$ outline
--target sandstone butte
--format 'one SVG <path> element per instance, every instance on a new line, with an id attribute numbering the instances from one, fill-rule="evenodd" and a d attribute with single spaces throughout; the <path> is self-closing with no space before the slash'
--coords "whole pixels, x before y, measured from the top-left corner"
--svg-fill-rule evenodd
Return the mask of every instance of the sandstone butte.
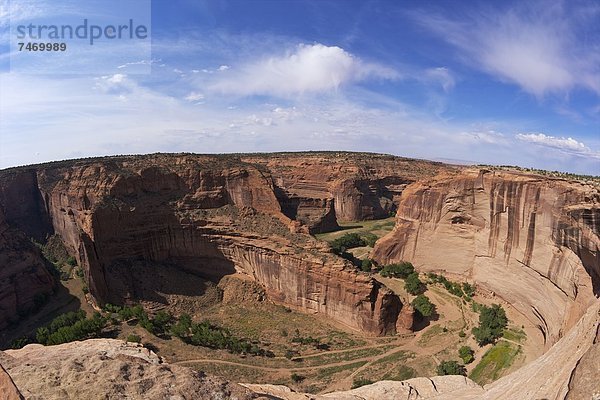
<path id="1" fill-rule="evenodd" d="M 590 184 L 529 174 L 445 166 L 441 164 L 379 155 L 344 153 L 305 153 L 223 156 L 175 155 L 132 156 L 70 161 L 0 171 L 0 266 L 0 329 L 23 310 L 35 306 L 36 296 L 52 289 L 54 282 L 44 268 L 40 253 L 28 238 L 43 240 L 48 234 L 58 233 L 84 270 L 92 297 L 97 303 L 129 301 L 136 289 L 127 274 L 130 259 L 175 263 L 181 268 L 215 280 L 238 271 L 261 284 L 270 300 L 304 312 L 318 313 L 371 335 L 391 334 L 411 324 L 401 315 L 402 303 L 391 291 L 336 256 L 307 234 L 335 229 L 338 220 L 378 218 L 397 211 L 395 230 L 378 242 L 372 256 L 381 263 L 405 260 L 413 262 L 419 271 L 444 271 L 451 276 L 467 278 L 512 304 L 540 329 L 545 339 L 547 353 L 522 369 L 482 388 L 465 378 L 450 377 L 418 378 L 402 382 L 381 382 L 351 391 L 326 395 L 321 398 L 548 398 L 589 398 L 591 390 L 600 390 L 598 376 L 600 285 L 600 193 Z M 22 391 L 28 390 L 28 374 L 9 361 L 34 350 L 29 347 L 4 354 L 0 361 Z M 286 388 L 246 385 L 247 390 L 281 399 L 320 398 L 313 395 L 295 393 Z M 72 367 L 57 364 L 66 381 Z M 77 354 L 86 344 L 69 344 Z M 123 344 L 107 342 L 110 347 Z"/>

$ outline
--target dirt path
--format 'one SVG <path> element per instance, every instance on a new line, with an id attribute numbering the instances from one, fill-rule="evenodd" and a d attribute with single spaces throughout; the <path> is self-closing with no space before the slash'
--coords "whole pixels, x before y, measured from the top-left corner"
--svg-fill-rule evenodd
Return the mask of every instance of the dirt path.
<path id="1" fill-rule="evenodd" d="M 335 367 L 340 366 L 344 366 L 353 364 L 364 361 L 369 361 L 374 360 L 372 356 L 368 356 L 345 361 L 335 362 L 303 367 L 294 368 L 284 367 L 268 367 L 251 364 L 237 362 L 214 359 L 196 359 L 176 362 L 172 364 L 177 364 L 181 365 L 185 364 L 204 363 L 224 364 L 268 371 L 285 372 L 296 372 Z"/>

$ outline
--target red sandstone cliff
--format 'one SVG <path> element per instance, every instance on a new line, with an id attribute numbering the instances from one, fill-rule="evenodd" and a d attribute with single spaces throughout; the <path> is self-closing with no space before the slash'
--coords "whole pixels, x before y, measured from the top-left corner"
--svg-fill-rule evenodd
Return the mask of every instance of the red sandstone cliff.
<path id="1" fill-rule="evenodd" d="M 454 170 L 450 166 L 428 161 L 409 159 L 385 155 L 337 152 L 327 153 L 283 153 L 252 155 L 243 155 L 242 160 L 256 164 L 264 165 L 270 170 L 283 205 L 283 212 L 292 218 L 304 221 L 313 233 L 335 230 L 337 225 L 336 221 L 353 221 L 384 218 L 394 214 L 401 192 L 408 184 L 420 179 L 431 177 L 443 170 Z"/>
<path id="2" fill-rule="evenodd" d="M 348 263 L 331 254 L 325 245 L 302 233 L 301 219 L 293 221 L 282 212 L 271 173 L 263 165 L 244 162 L 229 156 L 154 155 L 137 157 L 123 157 L 55 163 L 26 169 L 28 180 L 23 181 L 20 190 L 10 190 L 13 175 L 23 174 L 23 169 L 4 170 L 0 177 L 0 193 L 20 193 L 20 205 L 13 204 L 16 195 L 0 197 L 15 226 L 30 235 L 58 234 L 83 268 L 90 292 L 99 302 L 121 303 L 125 299 L 135 300 L 145 275 L 134 275 L 130 267 L 133 262 L 165 263 L 177 265 L 182 271 L 216 281 L 228 274 L 243 273 L 260 283 L 272 300 L 305 312 L 321 313 L 349 326 L 377 335 L 393 333 L 401 306 L 399 299 L 387 289 L 365 275 L 360 274 Z M 34 211 L 39 214 L 37 225 L 25 217 Z M 326 207 L 330 203 L 326 198 L 318 207 Z"/>
<path id="3" fill-rule="evenodd" d="M 17 321 L 21 315 L 26 314 L 41 304 L 43 297 L 52 293 L 55 281 L 48 271 L 39 250 L 23 233 L 16 229 L 10 227 L 6 221 L 2 208 L 0 206 L 0 330 L 5 328 L 9 323 Z"/>
<path id="4" fill-rule="evenodd" d="M 516 173 L 467 170 L 460 173 L 446 174 L 408 186 L 401 196 L 395 229 L 387 236 L 379 241 L 374 251 L 374 258 L 381 263 L 402 260 L 411 261 L 421 271 L 443 271 L 467 277 L 503 297 L 539 326 L 549 346 L 554 343 L 578 320 L 600 292 L 600 195 L 597 188 L 585 184 Z"/>

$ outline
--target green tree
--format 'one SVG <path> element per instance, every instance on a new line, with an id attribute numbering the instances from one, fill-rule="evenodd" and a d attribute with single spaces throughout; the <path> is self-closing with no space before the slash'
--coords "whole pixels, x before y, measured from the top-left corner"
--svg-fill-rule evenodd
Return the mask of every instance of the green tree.
<path id="1" fill-rule="evenodd" d="M 409 262 L 402 262 L 398 264 L 390 264 L 383 267 L 381 271 L 381 275 L 385 277 L 389 277 L 406 279 L 409 275 L 415 272 L 414 266 Z"/>
<path id="2" fill-rule="evenodd" d="M 177 323 L 171 327 L 171 332 L 176 336 L 180 338 L 184 338 L 188 336 L 192 326 L 192 322 L 191 317 L 187 314 L 182 314 L 179 318 Z"/>
<path id="3" fill-rule="evenodd" d="M 467 298 L 473 297 L 473 296 L 475 293 L 475 285 L 472 285 L 466 282 L 465 281 L 462 285 L 462 289 L 464 293 Z"/>
<path id="4" fill-rule="evenodd" d="M 372 268 L 373 263 L 372 262 L 370 259 L 363 259 L 361 263 L 361 270 L 364 272 L 370 272 Z"/>
<path id="5" fill-rule="evenodd" d="M 456 361 L 452 360 L 450 361 L 443 361 L 438 365 L 436 370 L 438 375 L 461 375 L 466 376 L 466 371 L 465 367 Z"/>
<path id="6" fill-rule="evenodd" d="M 471 363 L 474 359 L 474 351 L 468 346 L 462 346 L 459 350 L 458 352 L 460 357 L 463 361 L 466 365 L 467 364 Z"/>
<path id="7" fill-rule="evenodd" d="M 170 327 L 173 317 L 170 313 L 160 310 L 151 321 L 153 326 L 153 331 L 157 333 L 164 333 L 168 331 Z"/>
<path id="8" fill-rule="evenodd" d="M 365 244 L 367 246 L 374 247 L 376 242 L 377 242 L 378 238 L 375 234 L 371 233 L 366 233 L 361 236 L 361 238 Z"/>
<path id="9" fill-rule="evenodd" d="M 435 310 L 435 306 L 426 295 L 420 294 L 411 303 L 416 310 L 424 317 L 428 317 L 434 314 Z"/>
<path id="10" fill-rule="evenodd" d="M 365 242 L 358 233 L 350 233 L 342 236 L 343 237 L 338 238 L 331 242 L 330 247 L 332 248 L 333 252 L 337 254 L 341 254 L 345 253 L 347 249 L 365 246 L 366 244 Z"/>
<path id="11" fill-rule="evenodd" d="M 419 278 L 419 277 L 418 273 L 414 272 L 412 273 L 406 277 L 405 282 L 405 288 L 409 293 L 413 295 L 417 295 L 422 292 L 422 290 L 423 284 Z"/>
<path id="12" fill-rule="evenodd" d="M 483 305 L 480 307 L 479 326 L 472 329 L 472 332 L 476 340 L 480 346 L 490 343 L 494 343 L 498 338 L 502 336 L 503 332 L 507 325 L 508 321 L 504 310 L 499 304 L 494 304 L 491 308 Z"/>

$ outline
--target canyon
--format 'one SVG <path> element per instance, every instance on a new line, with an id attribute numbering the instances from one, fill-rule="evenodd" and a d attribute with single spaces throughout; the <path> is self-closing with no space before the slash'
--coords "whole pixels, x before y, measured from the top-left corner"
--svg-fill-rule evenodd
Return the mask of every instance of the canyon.
<path id="1" fill-rule="evenodd" d="M 484 170 L 466 170 L 456 175 L 449 176 L 442 174 L 433 179 L 413 185 L 404 192 L 397 212 L 397 223 L 392 233 L 378 242 L 372 257 L 383 264 L 401 260 L 413 262 L 420 271 L 443 271 L 454 276 L 467 278 L 512 304 L 540 329 L 548 348 L 564 335 L 581 317 L 588 307 L 595 303 L 600 292 L 600 194 L 595 186 L 516 173 Z"/>
<path id="2" fill-rule="evenodd" d="M 236 273 L 248 276 L 262 284 L 271 300 L 300 311 L 324 314 L 348 326 L 375 335 L 393 334 L 402 304 L 395 295 L 370 277 L 357 273 L 353 266 L 329 252 L 327 245 L 315 240 L 307 233 L 337 228 L 336 210 L 345 219 L 377 217 L 392 210 L 392 205 L 403 184 L 417 178 L 418 167 L 404 159 L 384 156 L 342 154 L 338 156 L 323 154 L 290 157 L 283 155 L 263 163 L 250 156 L 157 155 L 84 160 L 5 170 L 0 175 L 0 203 L 6 215 L 6 225 L 27 237 L 40 241 L 53 234 L 60 236 L 67 250 L 83 268 L 86 283 L 95 302 L 99 304 L 144 300 L 135 297 L 140 290 L 140 275 L 134 276 L 131 262 L 139 261 L 175 264 L 182 273 L 195 275 L 217 282 L 224 276 Z M 12 296 L 20 297 L 25 291 L 32 296 L 47 290 L 51 280 L 46 276 L 46 286 L 28 284 L 26 289 Z M 28 280 L 42 281 L 38 268 L 26 271 Z M 3 269 L 7 282 L 15 279 L 19 272 Z M 15 314 L 15 305 L 0 303 L 0 308 Z M 8 291 L 19 290 L 6 284 L 0 298 L 9 296 Z M 332 176 L 323 174 L 323 165 L 329 160 Z M 418 161 L 436 171 L 442 167 L 438 164 Z M 303 170 L 304 175 L 292 178 L 290 170 Z M 19 250 L 5 253 L 25 258 L 25 252 Z M 397 173 L 407 166 L 406 176 Z M 312 164 L 311 168 L 303 168 L 301 163 Z M 25 305 L 30 306 L 31 299 L 25 298 Z M 279 166 L 271 171 L 273 161 Z"/>
<path id="3" fill-rule="evenodd" d="M 370 257 L 379 265 L 409 260 L 419 272 L 443 273 L 454 281 L 475 283 L 480 294 L 508 303 L 540 332 L 545 353 L 535 361 L 483 388 L 466 378 L 420 378 L 399 382 L 382 381 L 353 391 L 321 396 L 294 392 L 285 387 L 249 384 L 232 388 L 242 398 L 376 398 L 395 395 L 410 398 L 501 398 L 507 393 L 514 398 L 582 398 L 600 387 L 588 377 L 598 373 L 597 356 L 600 334 L 600 192 L 596 183 L 556 178 L 511 169 L 454 166 L 384 155 L 334 152 L 221 155 L 161 154 L 77 160 L 0 170 L 0 330 L 15 324 L 55 290 L 57 283 L 37 245 L 56 234 L 81 267 L 94 305 L 143 303 L 149 310 L 165 307 L 178 311 L 168 295 L 202 296 L 208 288 L 201 281 L 217 283 L 226 277 L 258 283 L 267 300 L 298 312 L 320 316 L 366 336 L 375 337 L 411 332 L 414 323 L 412 308 L 386 286 L 331 251 L 328 244 L 311 235 L 340 229 L 340 224 L 396 216 L 394 230 L 377 241 Z M 20 389 L 31 372 L 17 368 L 14 359 L 41 349 L 30 347 L 2 355 L 0 361 Z M 118 340 L 95 343 L 106 352 L 115 347 L 127 353 Z M 169 382 L 179 382 L 175 376 L 154 372 Z M 158 360 L 148 353 L 143 362 L 155 365 Z M 150 285 L 147 280 L 160 275 L 160 285 Z M 176 371 L 194 380 L 191 370 L 183 369 Z M 82 349 L 71 343 L 68 351 L 75 354 Z M 0 374 L 0 383 L 12 381 Z"/>

